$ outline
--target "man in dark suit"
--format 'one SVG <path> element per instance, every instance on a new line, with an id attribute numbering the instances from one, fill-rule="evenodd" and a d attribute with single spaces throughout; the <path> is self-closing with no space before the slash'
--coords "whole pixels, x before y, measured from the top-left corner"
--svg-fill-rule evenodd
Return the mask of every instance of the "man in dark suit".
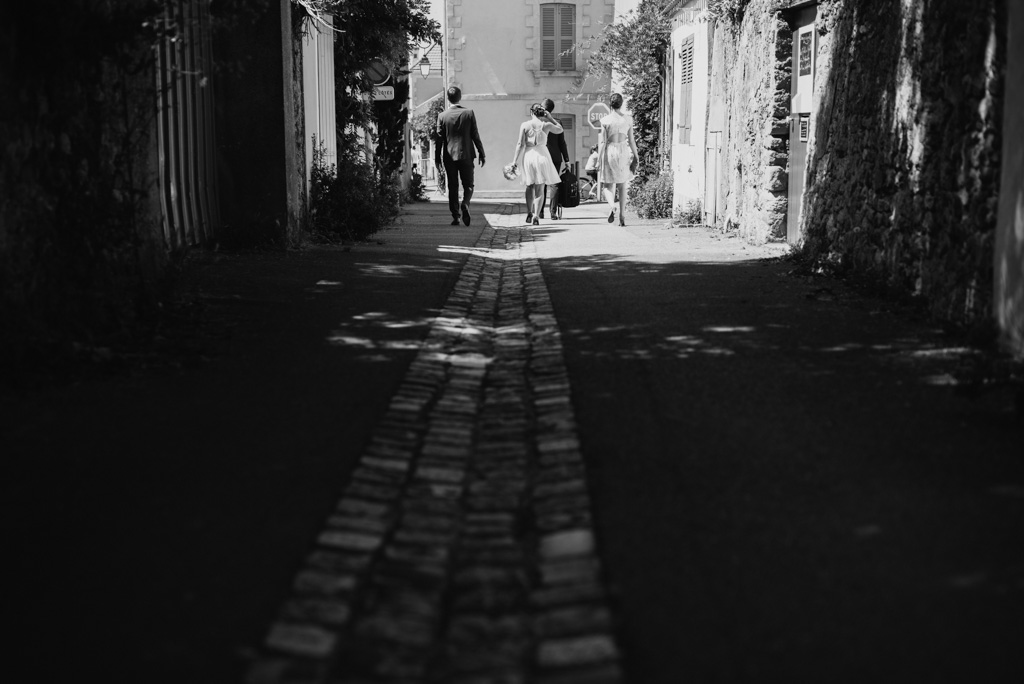
<path id="1" fill-rule="evenodd" d="M 438 143 L 435 150 L 435 163 L 439 165 L 442 159 L 447 178 L 449 205 L 453 218 L 451 225 L 458 225 L 460 216 L 465 225 L 470 225 L 471 219 L 468 206 L 472 196 L 474 187 L 474 160 L 479 152 L 480 167 L 485 164 L 485 154 L 480 137 L 474 112 L 460 105 L 461 91 L 457 86 L 450 86 L 447 91 L 447 97 L 452 106 L 437 116 Z M 463 189 L 463 200 L 460 206 L 458 187 L 460 177 Z"/>
<path id="2" fill-rule="evenodd" d="M 547 147 L 553 163 L 560 175 L 568 165 L 568 151 L 563 133 L 549 133 L 547 139 Z M 545 196 L 541 206 L 539 217 L 544 219 L 544 205 L 550 190 L 551 197 L 550 202 L 550 217 L 557 220 L 558 216 L 557 209 L 559 205 L 559 192 L 560 184 L 550 187 L 545 186 Z M 554 101 L 550 99 L 544 99 L 543 104 L 548 113 L 553 112 L 555 105 Z"/>

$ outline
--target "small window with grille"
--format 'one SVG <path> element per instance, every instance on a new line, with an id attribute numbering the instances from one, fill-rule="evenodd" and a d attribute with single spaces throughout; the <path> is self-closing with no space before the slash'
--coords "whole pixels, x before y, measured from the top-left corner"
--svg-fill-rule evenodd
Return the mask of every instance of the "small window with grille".
<path id="1" fill-rule="evenodd" d="M 541 70 L 552 71 L 571 71 L 576 69 L 575 50 L 572 49 L 575 42 L 576 26 L 576 8 L 574 4 L 558 3 L 540 4 L 541 16 Z"/>

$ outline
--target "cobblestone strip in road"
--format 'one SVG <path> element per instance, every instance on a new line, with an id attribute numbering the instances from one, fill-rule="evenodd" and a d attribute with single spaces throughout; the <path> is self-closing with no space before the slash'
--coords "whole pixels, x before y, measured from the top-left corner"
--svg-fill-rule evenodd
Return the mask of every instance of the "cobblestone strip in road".
<path id="1" fill-rule="evenodd" d="M 612 684 L 623 679 L 591 523 L 590 504 L 559 333 L 533 244 L 532 228 L 513 226 L 516 216 L 508 205 L 479 239 L 442 311 L 378 426 L 336 509 L 295 580 L 292 593 L 266 637 L 264 653 L 249 670 L 249 684 L 451 682 L 455 684 Z"/>

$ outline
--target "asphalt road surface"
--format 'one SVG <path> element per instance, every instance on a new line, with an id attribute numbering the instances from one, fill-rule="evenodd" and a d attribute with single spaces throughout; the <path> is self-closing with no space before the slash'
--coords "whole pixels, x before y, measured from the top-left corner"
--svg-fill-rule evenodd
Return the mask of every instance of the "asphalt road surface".
<path id="1" fill-rule="evenodd" d="M 437 679 L 432 681 L 710 682 L 1021 681 L 1024 673 L 1024 428 L 1015 401 L 1012 373 L 902 306 L 862 295 L 836 279 L 794 274 L 781 246 L 753 247 L 712 231 L 635 221 L 625 229 L 608 223 L 600 206 L 584 205 L 523 235 L 544 277 L 541 285 L 528 268 L 523 282 L 548 292 L 568 374 L 568 388 L 616 649 L 609 664 L 551 675 L 528 653 L 517 679 Z M 95 361 L 71 383 L 2 391 L 4 573 L 8 595 L 8 661 L 35 671 L 34 681 L 234 682 L 264 650 L 266 635 L 311 548 L 413 370 L 448 301 L 460 292 L 464 268 L 521 257 L 477 244 L 488 225 L 516 226 L 521 207 L 475 204 L 473 226 L 450 227 L 444 202 L 409 206 L 399 225 L 350 250 L 319 248 L 283 254 L 198 255 L 185 270 L 181 314 L 151 350 L 95 350 Z M 355 681 L 417 681 L 365 676 Z"/>

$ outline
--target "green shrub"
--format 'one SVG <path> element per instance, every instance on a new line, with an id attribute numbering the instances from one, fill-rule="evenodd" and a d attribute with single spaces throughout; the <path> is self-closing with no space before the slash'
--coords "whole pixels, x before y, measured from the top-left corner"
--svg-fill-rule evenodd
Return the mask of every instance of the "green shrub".
<path id="1" fill-rule="evenodd" d="M 630 202 L 640 217 L 645 219 L 658 218 L 669 218 L 672 214 L 673 186 L 673 175 L 669 172 L 650 178 L 637 187 L 631 195 Z"/>
<path id="2" fill-rule="evenodd" d="M 409 201 L 414 202 L 421 202 L 427 200 L 426 191 L 423 181 L 422 175 L 414 171 L 411 176 L 411 180 L 408 191 Z"/>
<path id="3" fill-rule="evenodd" d="M 702 211 L 702 201 L 698 198 L 691 198 L 683 205 L 676 207 L 675 214 L 675 222 L 682 225 L 691 225 L 702 224 L 703 220 Z"/>
<path id="4" fill-rule="evenodd" d="M 324 160 L 324 146 L 314 142 L 309 199 L 310 232 L 318 239 L 363 239 L 387 225 L 398 215 L 400 203 L 400 190 L 395 174 L 385 174 L 363 159 L 347 141 L 338 141 L 339 164 L 327 164 Z"/>

